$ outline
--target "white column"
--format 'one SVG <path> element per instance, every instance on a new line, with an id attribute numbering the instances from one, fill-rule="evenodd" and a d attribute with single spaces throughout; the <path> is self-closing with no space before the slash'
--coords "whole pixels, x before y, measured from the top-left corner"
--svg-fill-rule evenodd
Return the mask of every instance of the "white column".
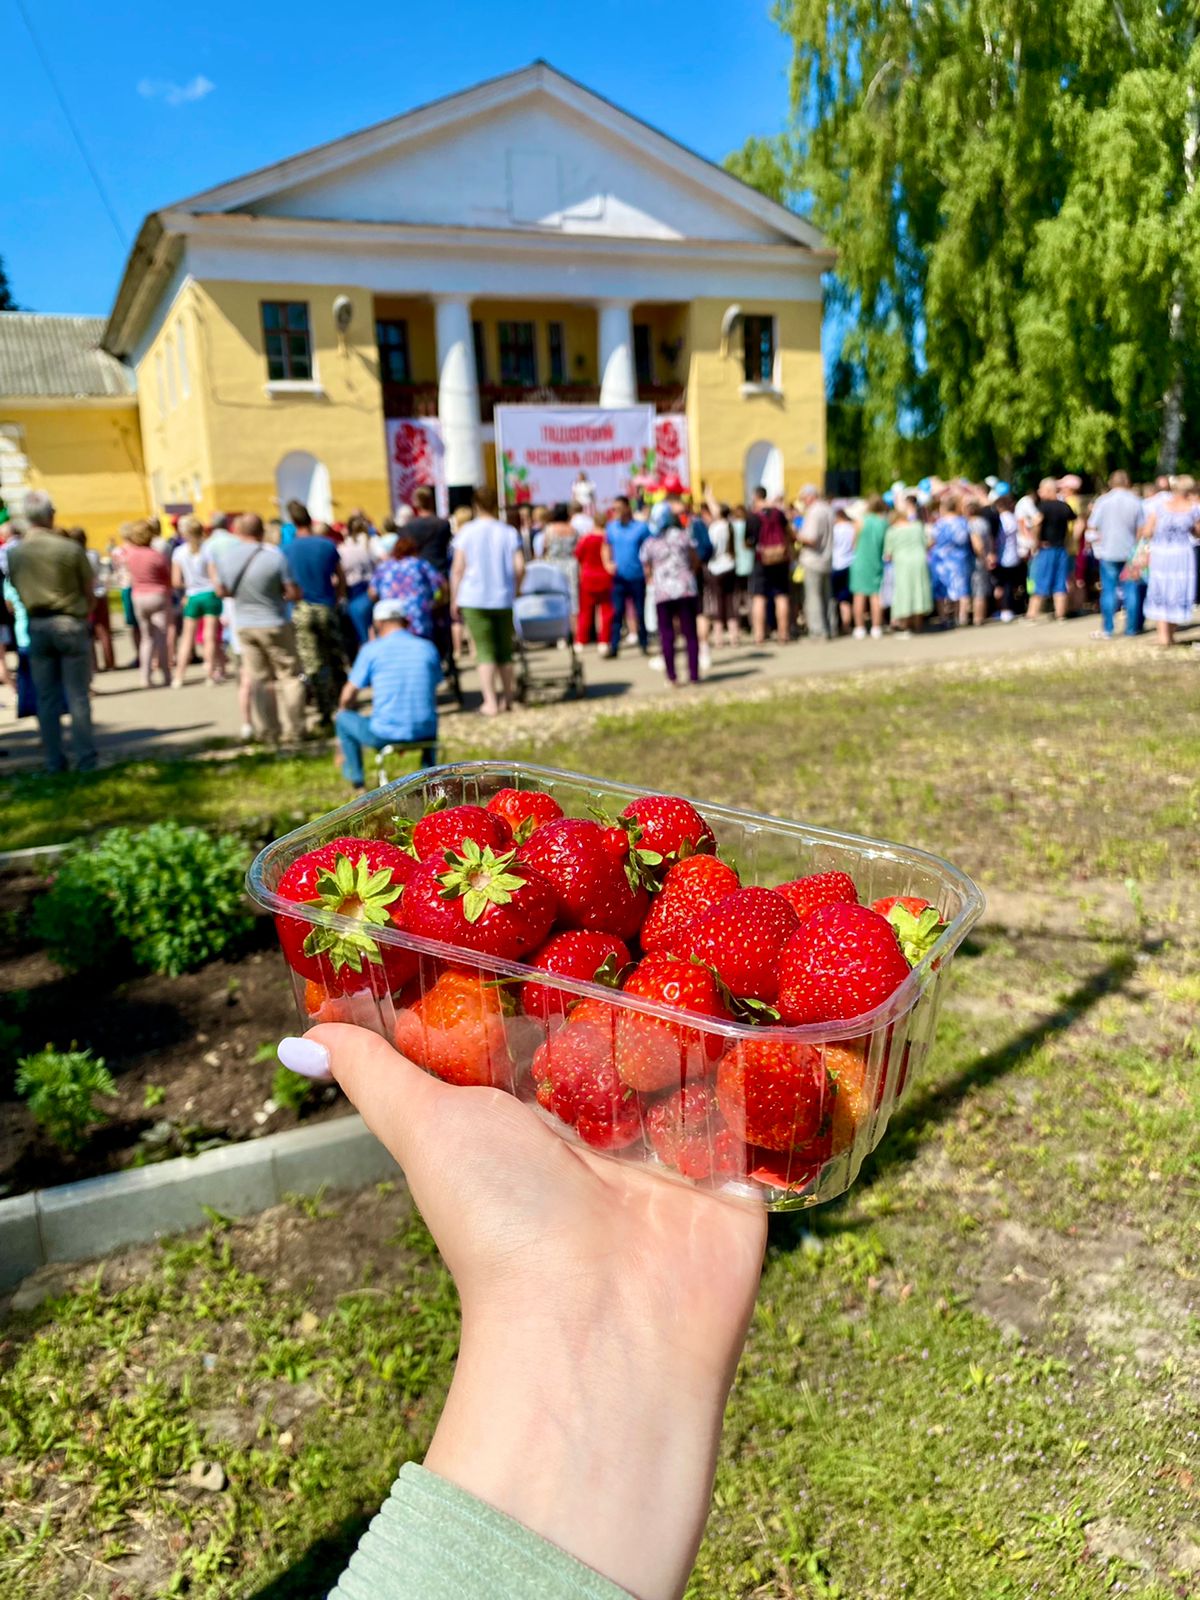
<path id="1" fill-rule="evenodd" d="M 466 297 L 437 297 L 435 301 L 436 344 L 439 380 L 438 413 L 443 435 L 446 480 L 449 487 L 476 486 L 484 481 L 479 393 L 475 362 L 470 302 Z"/>
<path id="2" fill-rule="evenodd" d="M 621 407 L 635 405 L 638 399 L 630 302 L 605 301 L 598 304 L 599 364 L 601 374 L 600 405 L 604 407 Z"/>

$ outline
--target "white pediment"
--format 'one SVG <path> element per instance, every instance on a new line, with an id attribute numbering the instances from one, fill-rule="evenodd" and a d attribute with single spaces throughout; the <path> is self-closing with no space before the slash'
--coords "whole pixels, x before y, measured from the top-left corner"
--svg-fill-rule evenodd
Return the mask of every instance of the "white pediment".
<path id="1" fill-rule="evenodd" d="M 511 230 L 645 240 L 689 240 L 822 247 L 818 231 L 689 151 L 540 63 L 192 199 L 184 207 L 198 211 L 234 211 L 267 217 Z"/>

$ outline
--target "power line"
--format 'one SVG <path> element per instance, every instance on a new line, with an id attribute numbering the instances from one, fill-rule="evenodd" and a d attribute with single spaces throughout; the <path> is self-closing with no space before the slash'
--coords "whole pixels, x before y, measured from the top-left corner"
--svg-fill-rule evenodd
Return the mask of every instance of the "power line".
<path id="1" fill-rule="evenodd" d="M 90 156 L 79 128 L 73 117 L 66 99 L 59 86 L 49 59 L 40 42 L 23 0 L 13 0 L 22 19 L 81 157 L 122 246 L 128 249 L 128 240 L 99 174 Z"/>

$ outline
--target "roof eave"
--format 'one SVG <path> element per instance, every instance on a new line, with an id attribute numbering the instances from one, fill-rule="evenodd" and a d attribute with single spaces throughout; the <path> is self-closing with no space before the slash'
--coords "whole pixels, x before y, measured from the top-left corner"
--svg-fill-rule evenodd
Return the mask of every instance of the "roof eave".
<path id="1" fill-rule="evenodd" d="M 172 253 L 177 246 L 175 232 L 164 226 L 161 212 L 155 212 L 145 218 L 129 255 L 115 301 L 101 340 L 101 348 L 121 361 L 127 358 L 142 326 L 143 309 L 148 298 L 158 285 L 156 280 L 165 280 L 173 264 Z"/>

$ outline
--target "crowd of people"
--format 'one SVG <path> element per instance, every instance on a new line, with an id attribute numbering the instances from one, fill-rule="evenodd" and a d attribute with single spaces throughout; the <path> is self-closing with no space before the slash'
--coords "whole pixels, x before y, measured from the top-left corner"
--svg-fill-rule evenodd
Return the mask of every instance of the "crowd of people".
<path id="1" fill-rule="evenodd" d="M 58 529 L 49 497 L 30 492 L 17 518 L 0 509 L 0 561 L 5 609 L 1 617 L 0 686 L 16 690 L 18 716 L 36 715 L 49 770 L 66 766 L 61 716 L 70 713 L 75 767 L 85 771 L 96 763 L 88 693 L 92 675 L 116 666 L 110 607 L 119 598 L 143 687 L 182 686 L 196 666 L 210 685 L 225 683 L 227 662 L 236 658 L 242 738 L 273 745 L 337 733 L 340 763 L 351 785 L 363 786 L 365 750 L 414 745 L 431 761 L 437 745 L 437 684 L 469 655 L 477 665 L 483 715 L 502 715 L 514 706 L 514 608 L 529 566 L 538 562 L 556 574 L 569 605 L 569 634 L 560 644 L 611 659 L 632 642 L 674 688 L 701 683 L 717 649 L 808 639 L 908 637 L 921 631 L 1098 613 L 1097 640 L 1115 638 L 1119 611 L 1130 636 L 1152 621 L 1165 648 L 1193 618 L 1200 564 L 1200 499 L 1190 476 L 1135 487 L 1117 470 L 1102 493 L 1084 497 L 1079 477 L 1044 478 L 1035 492 L 1016 497 L 1004 481 L 927 480 L 861 499 L 831 502 L 812 484 L 791 502 L 757 488 L 746 507 L 690 494 L 677 482 L 602 507 L 584 476 L 567 502 L 500 515 L 494 491 L 483 487 L 448 519 L 437 514 L 433 489 L 421 488 L 378 527 L 361 511 L 336 526 L 317 521 L 296 501 L 268 525 L 254 513 L 128 523 L 104 556 L 88 546 L 84 529 Z M 369 714 L 357 703 L 370 690 Z"/>

